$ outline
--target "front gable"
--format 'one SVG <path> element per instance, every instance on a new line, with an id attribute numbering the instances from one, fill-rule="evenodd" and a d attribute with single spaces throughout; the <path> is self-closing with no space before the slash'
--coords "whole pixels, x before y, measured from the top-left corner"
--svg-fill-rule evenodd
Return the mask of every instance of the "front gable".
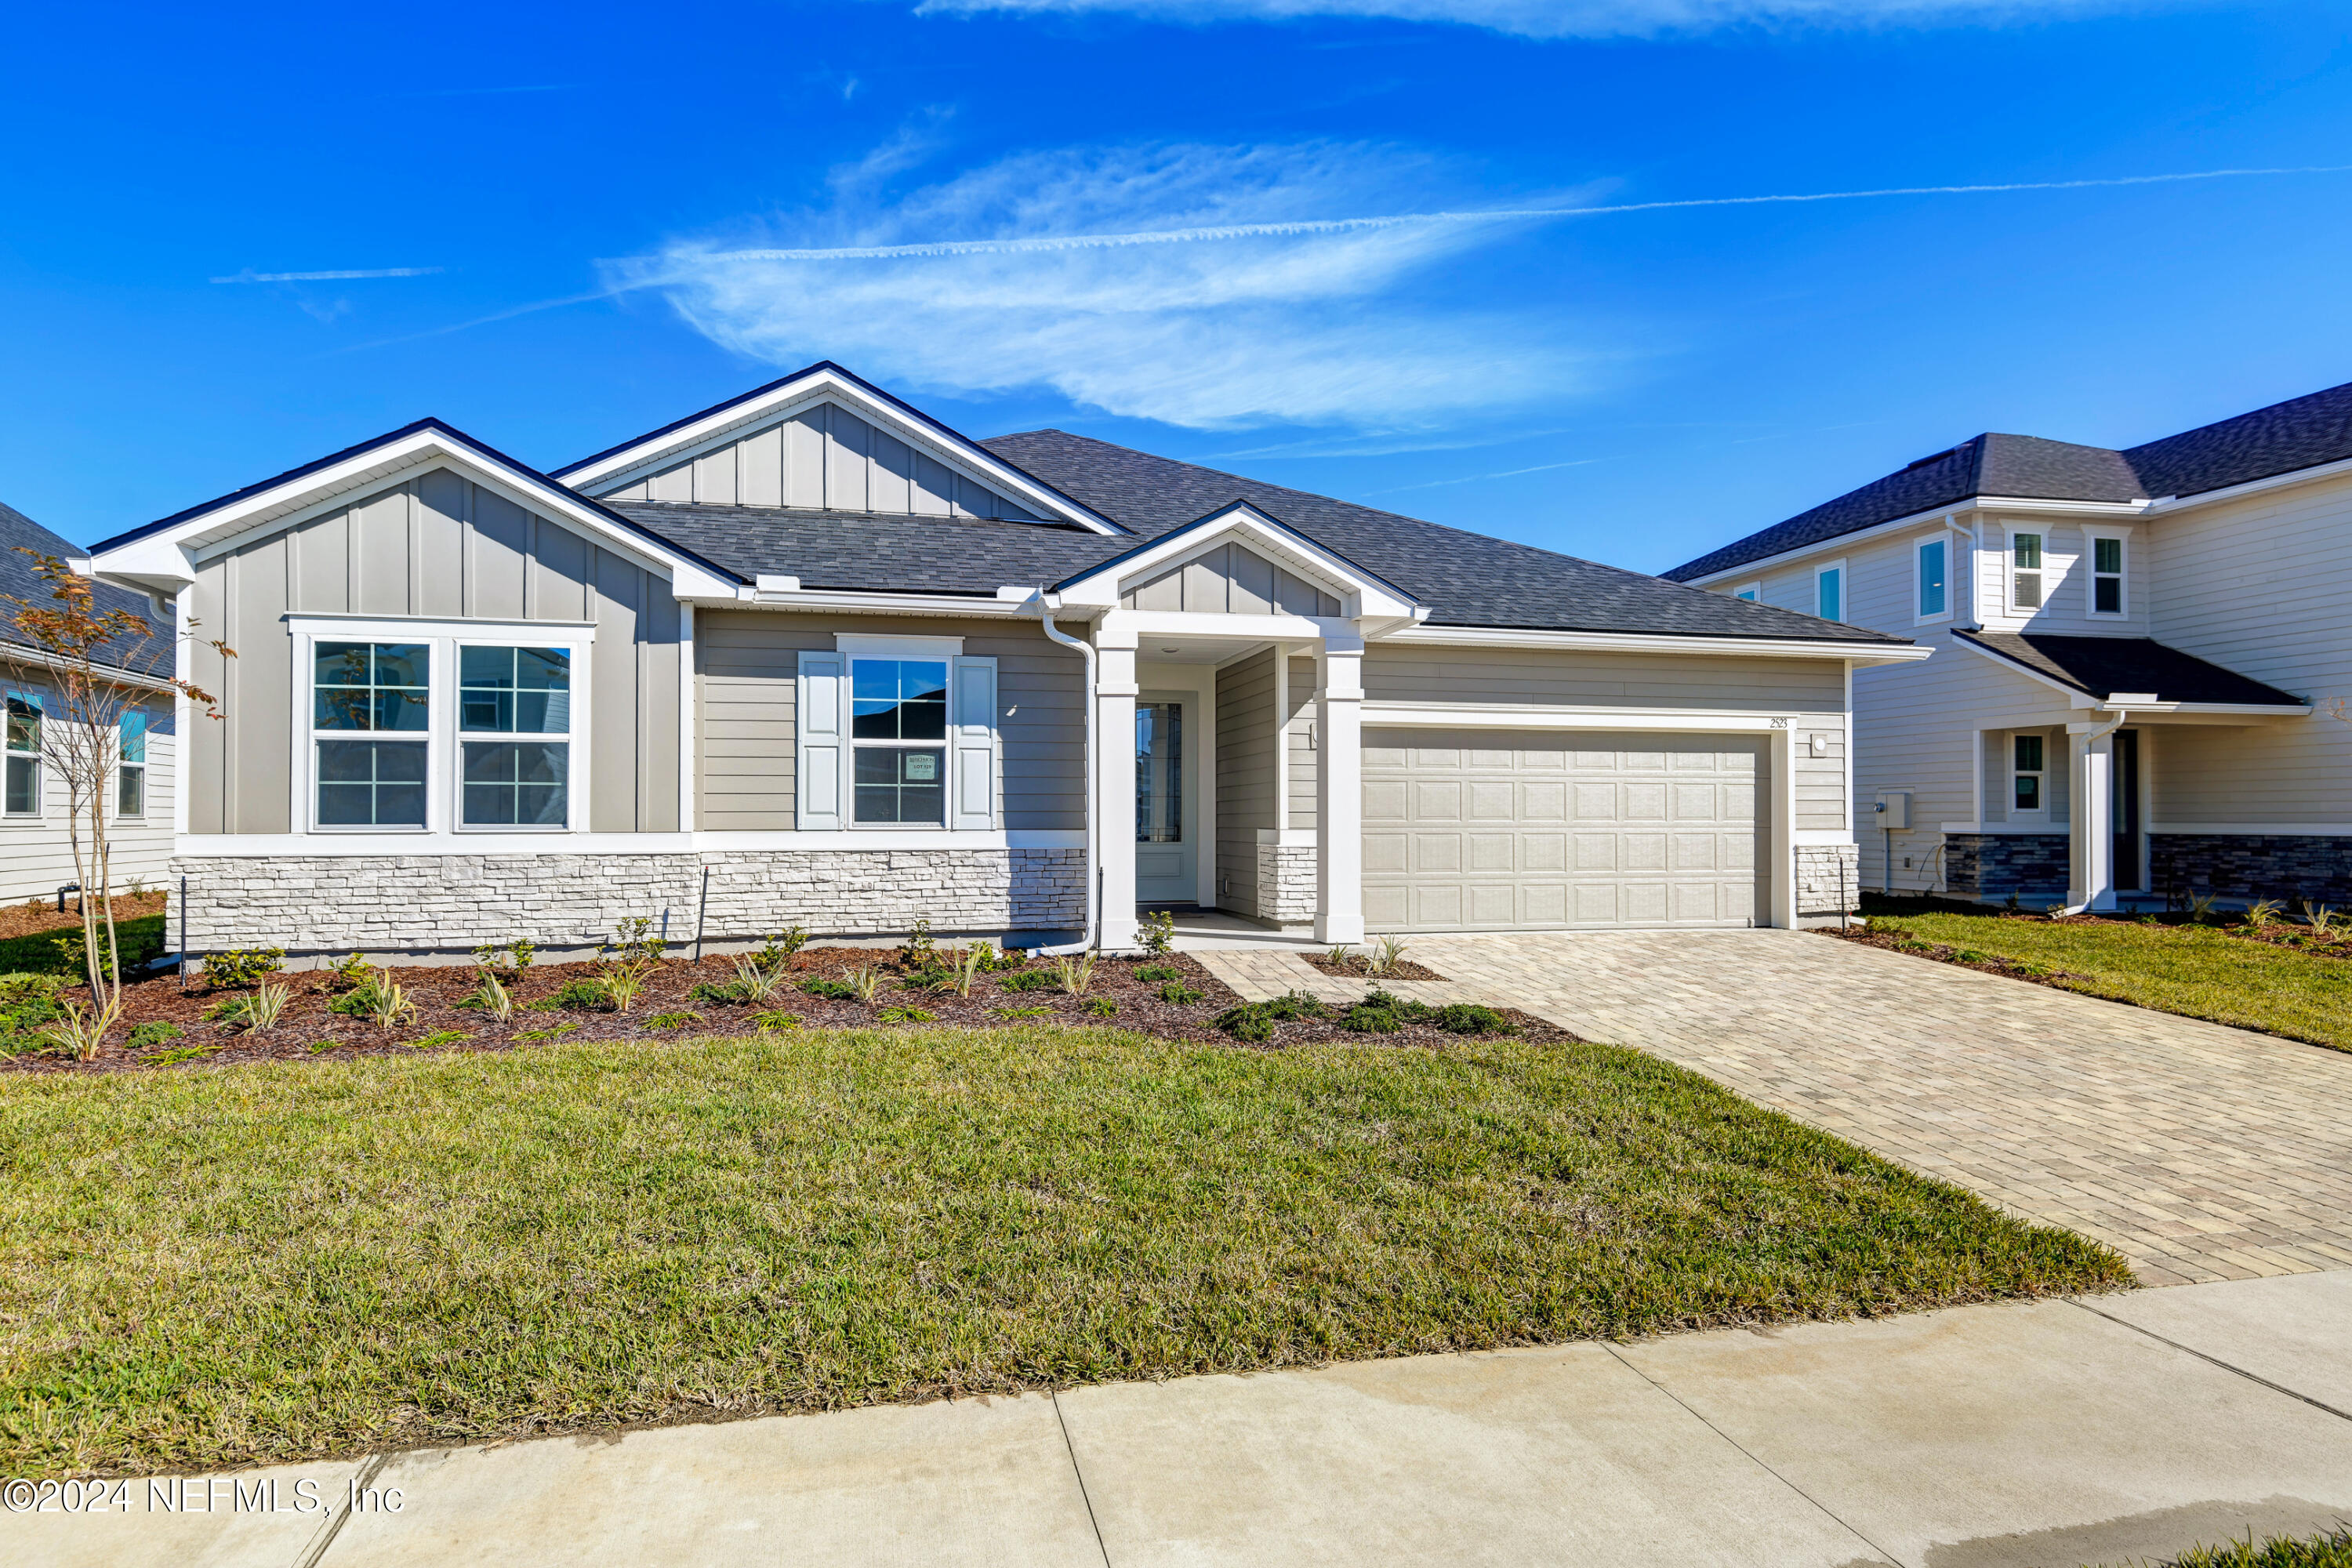
<path id="1" fill-rule="evenodd" d="M 1146 614 L 1280 616 L 1306 619 L 1390 619 L 1401 623 L 1420 618 L 1423 612 L 1412 596 L 1244 500 L 1238 501 L 1063 581 L 1052 590 L 1064 604 Z"/>

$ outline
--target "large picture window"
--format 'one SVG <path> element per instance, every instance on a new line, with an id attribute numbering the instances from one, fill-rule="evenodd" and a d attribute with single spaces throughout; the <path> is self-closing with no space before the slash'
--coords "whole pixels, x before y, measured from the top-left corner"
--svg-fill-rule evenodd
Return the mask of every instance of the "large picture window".
<path id="1" fill-rule="evenodd" d="M 423 829 L 427 823 L 426 776 L 430 712 L 430 649 L 427 644 L 320 640 L 314 643 L 312 721 L 316 752 L 317 823 L 323 827 Z"/>
<path id="2" fill-rule="evenodd" d="M 858 824 L 945 825 L 948 664 L 944 659 L 856 658 L 851 661 L 854 821 Z"/>
<path id="3" fill-rule="evenodd" d="M 5 696 L 5 815 L 12 816 L 38 816 L 42 808 L 42 729 L 44 718 L 42 700 L 38 693 L 10 691 Z"/>
<path id="4" fill-rule="evenodd" d="M 467 826 L 563 828 L 569 824 L 571 654 L 561 647 L 464 646 L 459 648 L 459 727 L 461 734 L 461 822 Z M 474 738 L 490 733 L 503 738 L 495 741 Z"/>

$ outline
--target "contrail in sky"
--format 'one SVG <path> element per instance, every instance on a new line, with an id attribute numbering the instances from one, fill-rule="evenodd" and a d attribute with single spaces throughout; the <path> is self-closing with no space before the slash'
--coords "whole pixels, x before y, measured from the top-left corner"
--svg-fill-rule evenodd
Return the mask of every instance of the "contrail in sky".
<path id="1" fill-rule="evenodd" d="M 208 280 L 215 284 L 235 284 L 366 279 L 415 277 L 443 273 L 446 268 L 440 267 L 348 269 L 262 273 L 247 268 L 235 275 L 214 277 Z"/>
<path id="2" fill-rule="evenodd" d="M 2347 172 L 2352 164 L 2288 168 L 2242 168 L 2095 179 L 1885 188 L 1835 192 L 1679 199 L 1599 205 L 1485 209 L 1188 227 L 1114 234 L 1024 237 L 817 248 L 765 248 L 692 253 L 697 261 L 825 261 L 1031 253 L 1339 233 L 1404 226 L 1552 219 L 1688 208 L 1823 202 L 1892 197 L 2116 187 L 2231 178 Z"/>

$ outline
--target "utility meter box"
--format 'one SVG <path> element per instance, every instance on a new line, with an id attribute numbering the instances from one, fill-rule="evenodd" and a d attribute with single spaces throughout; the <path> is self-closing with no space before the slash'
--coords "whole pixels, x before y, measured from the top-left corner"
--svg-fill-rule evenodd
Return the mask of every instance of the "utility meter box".
<path id="1" fill-rule="evenodd" d="M 1906 790 L 1885 790 L 1876 793 L 1874 822 L 1870 825 L 1887 831 L 1909 831 L 1912 792 Z"/>

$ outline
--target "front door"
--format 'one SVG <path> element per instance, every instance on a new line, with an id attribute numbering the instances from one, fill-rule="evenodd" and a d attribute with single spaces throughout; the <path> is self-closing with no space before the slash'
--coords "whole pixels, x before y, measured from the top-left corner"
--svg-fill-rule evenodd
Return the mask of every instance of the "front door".
<path id="1" fill-rule="evenodd" d="M 1139 907 L 1193 903 L 1198 900 L 1195 782 L 1191 754 L 1195 749 L 1191 702 L 1183 698 L 1144 693 L 1136 708 L 1136 893 Z"/>
<path id="2" fill-rule="evenodd" d="M 2132 729 L 2118 730 L 2112 738 L 2111 779 L 2111 823 L 2113 834 L 2111 866 L 2114 886 L 2118 892 L 2143 890 L 2141 842 L 2139 731 Z"/>

